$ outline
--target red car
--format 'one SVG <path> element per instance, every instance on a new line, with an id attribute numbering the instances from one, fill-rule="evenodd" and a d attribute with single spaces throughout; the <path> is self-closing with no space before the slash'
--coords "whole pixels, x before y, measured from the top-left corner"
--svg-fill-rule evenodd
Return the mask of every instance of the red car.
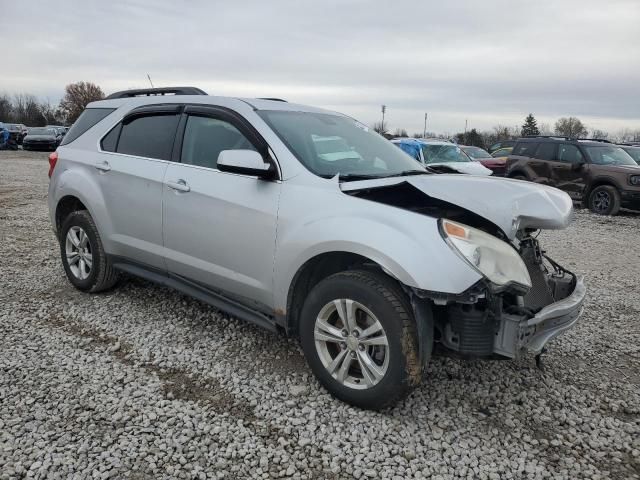
<path id="1" fill-rule="evenodd" d="M 507 157 L 493 157 L 488 152 L 481 148 L 474 146 L 466 146 L 460 145 L 461 150 L 472 160 L 480 163 L 493 172 L 493 176 L 504 176 L 506 169 L 506 161 Z"/>

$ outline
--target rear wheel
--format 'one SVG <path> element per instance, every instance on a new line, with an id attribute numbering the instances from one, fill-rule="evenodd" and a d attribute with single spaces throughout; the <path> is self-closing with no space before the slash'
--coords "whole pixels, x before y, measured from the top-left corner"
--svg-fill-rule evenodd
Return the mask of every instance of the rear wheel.
<path id="1" fill-rule="evenodd" d="M 63 223 L 59 236 L 62 262 L 68 279 L 77 289 L 88 292 L 97 292 L 111 288 L 117 282 L 118 276 L 117 272 L 113 267 L 105 252 L 98 232 L 92 217 L 86 210 L 71 212 Z"/>
<path id="2" fill-rule="evenodd" d="M 602 185 L 593 189 L 590 194 L 588 204 L 591 211 L 597 214 L 606 215 L 616 215 L 620 208 L 620 195 L 617 189 L 610 185 Z"/>
<path id="3" fill-rule="evenodd" d="M 402 290 L 385 275 L 366 271 L 353 271 L 335 274 L 320 282 L 311 292 L 305 301 L 301 314 L 300 335 L 305 356 L 312 370 L 324 387 L 339 399 L 362 408 L 379 409 L 393 404 L 407 394 L 421 380 L 416 330 L 411 308 Z"/>

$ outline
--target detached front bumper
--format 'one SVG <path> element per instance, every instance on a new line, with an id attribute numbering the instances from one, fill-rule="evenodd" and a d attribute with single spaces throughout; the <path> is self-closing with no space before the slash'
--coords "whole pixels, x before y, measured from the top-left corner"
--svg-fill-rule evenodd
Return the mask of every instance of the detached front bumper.
<path id="1" fill-rule="evenodd" d="M 511 358 L 517 358 L 522 352 L 527 351 L 537 354 L 541 352 L 543 348 L 550 340 L 568 330 L 578 321 L 583 309 L 583 304 L 586 294 L 586 287 L 582 277 L 578 277 L 573 290 L 568 296 L 543 308 L 533 317 L 529 319 L 523 319 L 521 315 L 503 314 L 500 326 L 494 340 L 494 353 Z"/>

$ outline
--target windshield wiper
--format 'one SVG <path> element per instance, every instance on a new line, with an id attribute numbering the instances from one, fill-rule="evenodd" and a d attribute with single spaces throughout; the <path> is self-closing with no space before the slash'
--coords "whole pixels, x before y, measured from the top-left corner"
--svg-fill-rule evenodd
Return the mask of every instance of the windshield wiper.
<path id="1" fill-rule="evenodd" d="M 384 178 L 394 177 L 401 176 L 409 176 L 427 174 L 431 173 L 430 171 L 426 170 L 406 170 L 401 172 L 387 175 L 384 176 Z"/>
<path id="2" fill-rule="evenodd" d="M 340 181 L 349 181 L 366 180 L 383 178 L 385 177 L 380 175 L 366 174 L 350 173 L 348 174 L 338 174 Z"/>

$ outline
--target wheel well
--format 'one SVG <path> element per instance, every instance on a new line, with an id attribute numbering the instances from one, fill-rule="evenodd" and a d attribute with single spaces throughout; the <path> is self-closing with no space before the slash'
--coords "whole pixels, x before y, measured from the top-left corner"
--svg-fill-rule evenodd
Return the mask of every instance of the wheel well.
<path id="1" fill-rule="evenodd" d="M 331 252 L 318 255 L 307 261 L 297 272 L 289 289 L 287 304 L 287 314 L 286 325 L 287 333 L 291 335 L 298 335 L 299 316 L 305 299 L 314 286 L 329 276 L 342 271 L 357 269 L 370 269 L 382 271 L 382 267 L 375 262 L 363 256 L 348 252 Z"/>
<path id="2" fill-rule="evenodd" d="M 512 178 L 516 176 L 522 176 L 526 178 L 528 181 L 529 177 L 524 171 L 518 170 L 516 170 L 508 173 L 508 178 Z"/>
<path id="3" fill-rule="evenodd" d="M 63 222 L 69 214 L 75 211 L 83 210 L 87 210 L 86 206 L 77 198 L 73 196 L 65 196 L 59 201 L 57 206 L 55 215 L 56 225 L 56 231 L 59 232 L 61 228 Z"/>
<path id="4" fill-rule="evenodd" d="M 615 183 L 610 180 L 606 179 L 600 179 L 593 182 L 589 187 L 585 193 L 583 200 L 583 202 L 588 202 L 592 191 L 596 188 L 602 186 L 610 186 L 614 188 L 619 191 L 619 187 Z"/>

